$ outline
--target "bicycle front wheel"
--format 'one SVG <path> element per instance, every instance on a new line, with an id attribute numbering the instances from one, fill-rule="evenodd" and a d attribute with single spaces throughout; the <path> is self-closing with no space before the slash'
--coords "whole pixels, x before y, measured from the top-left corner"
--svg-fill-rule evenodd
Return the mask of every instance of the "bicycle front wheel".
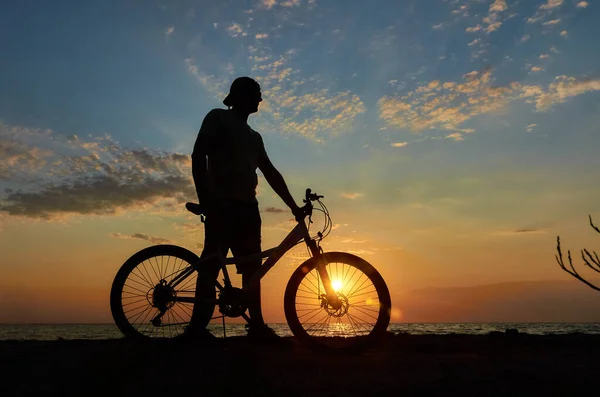
<path id="1" fill-rule="evenodd" d="M 113 282 L 110 297 L 111 310 L 115 323 L 126 337 L 139 338 L 174 338 L 183 334 L 190 321 L 193 310 L 197 276 L 197 272 L 189 267 L 200 259 L 192 252 L 184 248 L 172 245 L 156 245 L 144 249 L 135 254 L 124 263 L 118 272 Z M 178 285 L 172 286 L 168 283 L 183 272 L 190 273 Z"/>
<path id="2" fill-rule="evenodd" d="M 337 252 L 330 252 L 312 258 L 300 265 L 291 277 L 286 288 L 284 300 L 284 308 L 287 322 L 292 332 L 301 342 L 318 349 L 338 349 L 364 347 L 374 342 L 385 334 L 390 321 L 391 299 L 384 280 L 374 267 L 361 258 L 347 253 Z M 320 262 L 324 261 L 328 275 L 339 301 L 338 305 L 332 305 L 327 299 L 322 281 L 317 268 Z"/>

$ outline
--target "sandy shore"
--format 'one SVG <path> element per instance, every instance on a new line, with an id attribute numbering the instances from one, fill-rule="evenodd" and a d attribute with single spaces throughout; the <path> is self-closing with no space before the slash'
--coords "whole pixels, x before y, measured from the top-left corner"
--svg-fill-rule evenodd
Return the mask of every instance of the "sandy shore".
<path id="1" fill-rule="evenodd" d="M 2 396 L 93 395 L 118 396 L 164 395 L 231 396 L 332 396 L 519 395 L 561 396 L 582 394 L 597 386 L 600 378 L 600 335 L 586 335 L 540 336 L 497 333 L 483 336 L 451 335 L 403 335 L 389 336 L 375 347 L 361 354 L 337 355 L 316 353 L 296 344 L 292 338 L 287 346 L 255 346 L 244 337 L 231 338 L 220 344 L 170 342 L 139 344 L 124 340 L 24 341 L 0 341 L 0 372 Z"/>

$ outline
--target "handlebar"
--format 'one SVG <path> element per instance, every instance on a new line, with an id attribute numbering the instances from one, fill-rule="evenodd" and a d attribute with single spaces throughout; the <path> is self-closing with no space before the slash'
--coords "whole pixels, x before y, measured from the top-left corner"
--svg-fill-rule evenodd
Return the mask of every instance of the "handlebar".
<path id="1" fill-rule="evenodd" d="M 319 195 L 315 193 L 312 193 L 312 189 L 308 188 L 305 193 L 305 197 L 302 201 L 306 204 L 302 208 L 304 209 L 307 216 L 311 214 L 310 210 L 312 210 L 312 202 L 317 201 L 324 197 L 323 195 Z M 187 202 L 185 205 L 187 210 L 191 212 L 196 215 L 202 215 L 204 211 L 201 205 L 197 203 Z"/>
<path id="2" fill-rule="evenodd" d="M 305 192 L 305 198 L 303 199 L 304 205 L 298 208 L 298 211 L 294 211 L 294 215 L 297 222 L 305 222 L 306 217 L 308 217 L 309 227 L 312 222 L 311 218 L 313 213 L 313 206 L 312 202 L 317 201 L 321 208 L 317 209 L 325 214 L 325 225 L 323 230 L 318 232 L 316 237 L 319 241 L 328 235 L 331 230 L 331 219 L 329 216 L 329 212 L 322 202 L 318 201 L 325 196 L 314 193 L 309 187 Z M 201 221 L 205 222 L 204 213 L 204 209 L 199 203 L 187 202 L 185 205 L 186 209 L 192 213 L 201 217 Z"/>
<path id="3" fill-rule="evenodd" d="M 305 199 L 303 201 L 304 203 L 308 203 L 311 201 L 316 201 L 322 198 L 324 198 L 324 196 L 316 194 L 317 193 L 312 193 L 312 191 L 309 187 L 308 189 L 307 187 L 305 195 Z"/>

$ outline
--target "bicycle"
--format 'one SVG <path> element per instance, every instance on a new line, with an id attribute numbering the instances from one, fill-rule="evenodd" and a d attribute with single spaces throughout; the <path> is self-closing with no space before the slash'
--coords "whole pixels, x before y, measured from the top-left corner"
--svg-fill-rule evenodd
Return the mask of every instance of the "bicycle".
<path id="1" fill-rule="evenodd" d="M 299 342 L 317 348 L 343 348 L 369 345 L 386 333 L 390 321 L 391 299 L 386 283 L 378 271 L 363 258 L 344 252 L 324 252 L 320 244 L 332 229 L 331 218 L 319 195 L 307 188 L 301 216 L 297 218 L 298 223 L 278 246 L 256 254 L 234 258 L 217 254 L 223 276 L 222 282 L 215 281 L 215 299 L 203 299 L 203 304 L 217 305 L 224 323 L 225 317 L 242 317 L 250 324 L 245 297 L 289 249 L 302 242 L 306 244 L 311 257 L 300 265 L 293 273 L 287 284 L 284 296 L 284 311 L 289 328 Z M 175 245 L 156 245 L 144 249 L 131 256 L 118 271 L 112 285 L 110 297 L 111 312 L 117 326 L 126 337 L 146 339 L 151 338 L 176 338 L 184 335 L 196 301 L 195 292 L 197 269 L 211 257 L 201 259 L 191 251 Z M 258 258 L 267 258 L 245 288 L 233 287 L 226 266 Z M 314 236 L 310 237 L 313 210 L 323 212 L 325 219 L 324 227 Z M 186 208 L 203 219 L 199 204 L 186 203 Z M 315 208 L 312 202 L 317 202 L 321 208 Z"/>

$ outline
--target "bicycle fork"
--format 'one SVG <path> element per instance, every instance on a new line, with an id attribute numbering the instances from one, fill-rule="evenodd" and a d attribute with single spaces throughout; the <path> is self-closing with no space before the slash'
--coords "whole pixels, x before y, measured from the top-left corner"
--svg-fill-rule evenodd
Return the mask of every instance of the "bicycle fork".
<path id="1" fill-rule="evenodd" d="M 313 256 L 319 258 L 319 262 L 317 265 L 317 269 L 325 291 L 325 296 L 327 305 L 331 306 L 332 309 L 337 311 L 342 307 L 342 303 L 338 297 L 337 294 L 332 285 L 332 283 L 326 268 L 327 262 L 325 259 L 326 254 L 323 252 L 322 248 L 318 246 L 314 240 L 305 240 Z"/>

